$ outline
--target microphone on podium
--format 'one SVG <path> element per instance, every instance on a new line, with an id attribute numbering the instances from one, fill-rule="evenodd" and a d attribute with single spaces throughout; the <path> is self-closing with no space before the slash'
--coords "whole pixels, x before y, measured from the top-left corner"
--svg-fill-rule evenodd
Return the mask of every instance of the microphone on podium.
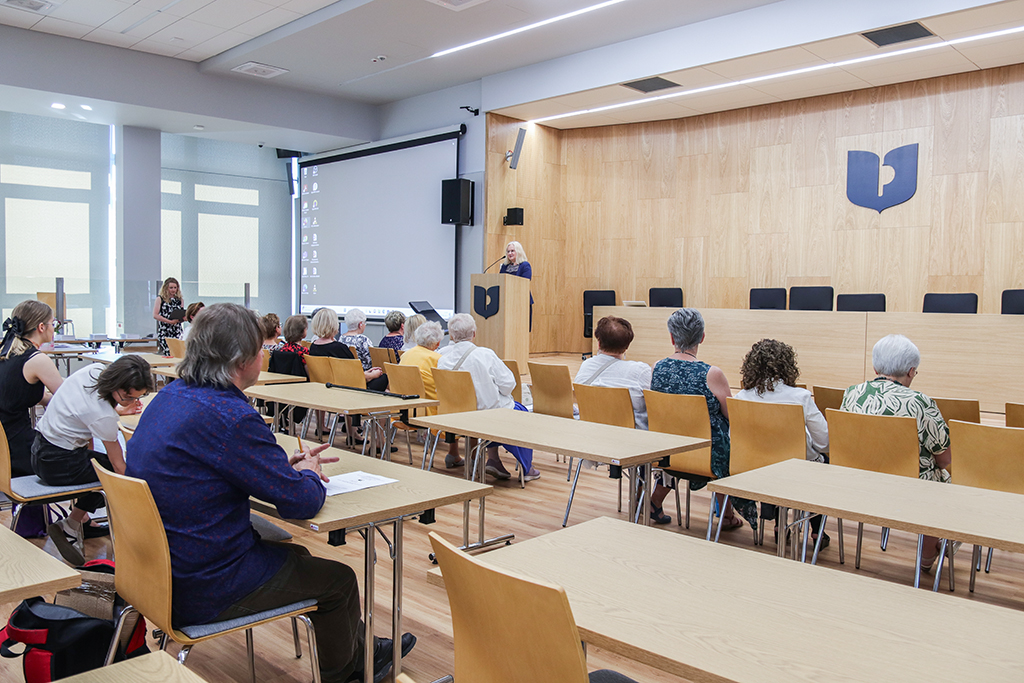
<path id="1" fill-rule="evenodd" d="M 485 273 L 492 267 L 501 261 L 505 258 L 504 254 L 502 257 L 500 257 L 488 266 L 483 272 L 484 273 Z"/>

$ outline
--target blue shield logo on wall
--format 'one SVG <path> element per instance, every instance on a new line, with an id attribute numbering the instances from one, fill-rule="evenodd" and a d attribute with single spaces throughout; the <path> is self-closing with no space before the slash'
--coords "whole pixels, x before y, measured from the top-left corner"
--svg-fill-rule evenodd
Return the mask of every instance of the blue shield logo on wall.
<path id="1" fill-rule="evenodd" d="M 867 151 L 849 150 L 848 158 L 847 196 L 853 204 L 881 212 L 886 209 L 907 201 L 916 193 L 918 162 L 918 143 L 897 147 L 884 156 L 884 165 L 893 168 L 895 174 L 893 180 L 886 184 L 879 196 L 878 189 L 880 167 L 878 155 Z"/>
<path id="2" fill-rule="evenodd" d="M 474 286 L 474 312 L 483 318 L 487 319 L 497 314 L 499 310 L 500 286 L 496 285 L 486 289 L 481 286 Z"/>

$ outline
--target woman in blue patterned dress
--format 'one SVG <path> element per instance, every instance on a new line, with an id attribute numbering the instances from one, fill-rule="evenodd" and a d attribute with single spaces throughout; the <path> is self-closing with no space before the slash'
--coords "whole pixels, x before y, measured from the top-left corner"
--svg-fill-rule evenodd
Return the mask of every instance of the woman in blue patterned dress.
<path id="1" fill-rule="evenodd" d="M 651 389 L 658 392 L 689 395 L 701 395 L 706 398 L 711 425 L 711 470 L 717 478 L 729 476 L 729 456 L 730 448 L 727 398 L 731 396 L 730 386 L 722 369 L 697 360 L 698 345 L 704 341 L 704 320 L 697 309 L 683 308 L 672 314 L 667 322 L 676 353 L 656 363 L 653 371 Z M 742 521 L 734 514 L 733 507 L 756 529 L 757 523 L 756 503 L 745 499 L 731 498 L 729 506 L 723 511 L 724 521 L 722 528 L 726 531 L 742 527 Z M 659 507 L 668 490 L 659 486 L 651 502 Z M 707 480 L 690 479 L 691 489 L 704 488 Z M 718 496 L 720 504 L 723 496 Z"/>

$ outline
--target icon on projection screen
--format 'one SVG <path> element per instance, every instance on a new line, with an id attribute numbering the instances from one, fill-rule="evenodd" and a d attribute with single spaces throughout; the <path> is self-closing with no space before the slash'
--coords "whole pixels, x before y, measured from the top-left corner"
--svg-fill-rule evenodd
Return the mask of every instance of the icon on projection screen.
<path id="1" fill-rule="evenodd" d="M 307 184 L 303 184 L 302 193 L 305 194 L 308 192 L 308 186 Z"/>
<path id="2" fill-rule="evenodd" d="M 306 177 L 308 172 L 308 168 L 303 168 L 303 177 Z"/>
<path id="3" fill-rule="evenodd" d="M 317 250 L 313 250 L 312 253 L 312 257 L 313 259 L 317 259 Z"/>
<path id="4" fill-rule="evenodd" d="M 313 167 L 312 168 L 312 175 L 314 176 L 318 176 L 318 168 L 319 167 L 315 166 Z"/>
<path id="5" fill-rule="evenodd" d="M 307 293 L 308 291 L 308 285 L 303 283 L 302 288 L 303 293 Z"/>
<path id="6" fill-rule="evenodd" d="M 317 233 L 313 233 L 312 238 L 313 243 L 316 243 L 317 241 Z"/>
<path id="7" fill-rule="evenodd" d="M 302 254 L 302 259 L 306 259 L 308 257 L 308 253 L 307 251 L 303 251 Z"/>
<path id="8" fill-rule="evenodd" d="M 308 209 L 308 202 L 303 201 L 302 208 L 303 211 L 307 211 Z"/>
<path id="9" fill-rule="evenodd" d="M 303 271 L 302 274 L 303 276 L 307 276 L 308 272 L 306 267 L 303 267 Z"/>
<path id="10" fill-rule="evenodd" d="M 313 184 L 313 192 L 318 192 L 318 184 L 319 183 L 315 182 Z"/>
<path id="11" fill-rule="evenodd" d="M 318 204 L 317 200 L 313 200 L 312 205 L 312 210 L 317 210 L 318 208 Z"/>
<path id="12" fill-rule="evenodd" d="M 309 226 L 309 218 L 307 217 L 303 217 L 302 220 L 302 227 L 304 228 L 308 228 Z"/>
<path id="13" fill-rule="evenodd" d="M 305 243 L 308 241 L 308 236 L 304 234 L 302 237 L 302 242 Z"/>
<path id="14" fill-rule="evenodd" d="M 318 268 L 314 267 L 312 269 L 312 274 L 313 276 L 317 276 L 317 269 Z"/>
<path id="15" fill-rule="evenodd" d="M 317 288 L 315 284 L 314 284 L 312 289 L 312 293 L 315 294 L 317 293 Z"/>
<path id="16" fill-rule="evenodd" d="M 313 217 L 312 227 L 319 227 L 319 225 L 316 217 Z"/>

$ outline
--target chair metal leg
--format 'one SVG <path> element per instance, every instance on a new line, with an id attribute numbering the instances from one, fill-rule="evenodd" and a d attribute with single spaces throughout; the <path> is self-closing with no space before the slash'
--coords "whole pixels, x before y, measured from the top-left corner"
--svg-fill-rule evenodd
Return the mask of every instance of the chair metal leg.
<path id="1" fill-rule="evenodd" d="M 856 570 L 860 568 L 861 555 L 863 534 L 863 522 L 858 522 L 858 532 L 856 548 L 855 566 Z"/>
<path id="2" fill-rule="evenodd" d="M 844 527 L 842 519 L 837 518 L 838 530 L 839 556 L 840 564 L 845 564 L 844 532 Z"/>
<path id="3" fill-rule="evenodd" d="M 162 651 L 166 650 L 167 645 L 169 641 L 168 634 L 162 633 L 160 637 L 159 644 L 159 649 Z"/>
<path id="4" fill-rule="evenodd" d="M 245 630 L 249 672 L 249 677 L 250 683 L 256 683 L 255 670 L 255 662 L 254 647 L 252 629 L 250 628 Z"/>
<path id="5" fill-rule="evenodd" d="M 724 521 L 724 512 L 728 507 L 730 496 L 729 494 L 726 494 L 723 501 L 721 505 L 721 512 L 718 526 L 715 537 L 715 542 L 718 543 L 720 535 Z"/>
<path id="6" fill-rule="evenodd" d="M 985 573 L 989 573 L 991 568 L 993 557 L 994 548 L 990 547 L 988 550 L 987 558 L 985 566 Z"/>
<path id="7" fill-rule="evenodd" d="M 125 622 L 128 616 L 137 612 L 132 606 L 126 605 L 119 616 L 116 623 L 115 630 L 108 648 L 103 666 L 108 666 L 113 663 L 121 637 Z M 166 633 L 163 637 L 166 639 Z"/>
<path id="8" fill-rule="evenodd" d="M 311 667 L 313 676 L 313 683 L 321 683 L 321 676 L 315 632 L 313 625 L 308 616 L 304 614 L 296 617 L 297 620 L 303 623 L 306 628 Z"/>
<path id="9" fill-rule="evenodd" d="M 621 514 L 622 508 L 622 476 L 618 480 L 618 494 L 617 511 Z"/>
<path id="10" fill-rule="evenodd" d="M 969 590 L 973 593 L 975 589 L 976 575 L 980 568 L 982 549 L 981 545 L 973 545 L 971 570 L 970 575 L 970 581 Z"/>
<path id="11" fill-rule="evenodd" d="M 918 588 L 920 584 L 921 573 L 921 562 L 923 555 L 924 536 L 919 534 L 918 537 L 917 548 L 915 562 L 915 571 L 914 588 Z"/>
<path id="12" fill-rule="evenodd" d="M 677 526 L 681 526 L 682 524 L 683 511 L 680 504 L 680 497 L 678 488 L 679 484 L 677 479 L 675 490 L 674 489 L 675 496 L 677 515 Z M 687 508 L 687 514 L 689 512 Z"/>
<path id="13" fill-rule="evenodd" d="M 185 645 L 180 650 L 177 657 L 179 664 L 185 666 L 188 657 L 192 648 L 192 645 Z"/>
<path id="14" fill-rule="evenodd" d="M 933 582 L 933 592 L 937 592 L 941 580 L 941 576 L 945 557 L 948 545 L 948 539 L 942 539 L 938 555 L 934 581 Z"/>
<path id="15" fill-rule="evenodd" d="M 26 506 L 25 504 L 17 504 L 14 508 L 14 514 L 13 514 L 10 528 L 12 530 L 16 529 L 19 520 L 22 512 Z"/>
<path id="16" fill-rule="evenodd" d="M 296 656 L 296 659 L 298 659 L 302 656 L 300 643 L 298 629 L 298 624 L 296 618 L 291 619 L 293 638 Z"/>
<path id="17" fill-rule="evenodd" d="M 820 550 L 822 539 L 824 537 L 827 520 L 828 519 L 826 515 L 822 515 L 821 522 L 819 529 L 818 537 L 815 542 L 811 563 L 812 565 L 816 565 Z"/>
<path id="18" fill-rule="evenodd" d="M 411 432 L 409 430 L 405 430 L 407 443 L 407 447 L 409 456 L 409 466 L 413 465 L 413 456 L 411 448 L 411 435 L 410 437 Z"/>
<path id="19" fill-rule="evenodd" d="M 880 547 L 882 551 L 887 551 L 887 544 L 889 537 L 889 533 L 890 529 L 887 527 L 882 527 L 880 542 Z"/>
<path id="20" fill-rule="evenodd" d="M 568 456 L 567 478 L 567 482 L 571 480 L 572 470 L 572 460 L 573 460 L 572 456 Z M 620 513 L 621 511 L 621 501 L 620 503 Z"/>
<path id="21" fill-rule="evenodd" d="M 691 500 L 691 491 L 689 483 L 689 480 L 683 480 L 686 481 L 686 517 L 685 528 L 689 530 L 690 524 Z"/>
<path id="22" fill-rule="evenodd" d="M 949 569 L 948 573 L 949 581 L 949 591 L 955 591 L 955 582 L 954 559 L 956 547 L 954 543 L 950 542 L 948 546 L 949 564 Z"/>

